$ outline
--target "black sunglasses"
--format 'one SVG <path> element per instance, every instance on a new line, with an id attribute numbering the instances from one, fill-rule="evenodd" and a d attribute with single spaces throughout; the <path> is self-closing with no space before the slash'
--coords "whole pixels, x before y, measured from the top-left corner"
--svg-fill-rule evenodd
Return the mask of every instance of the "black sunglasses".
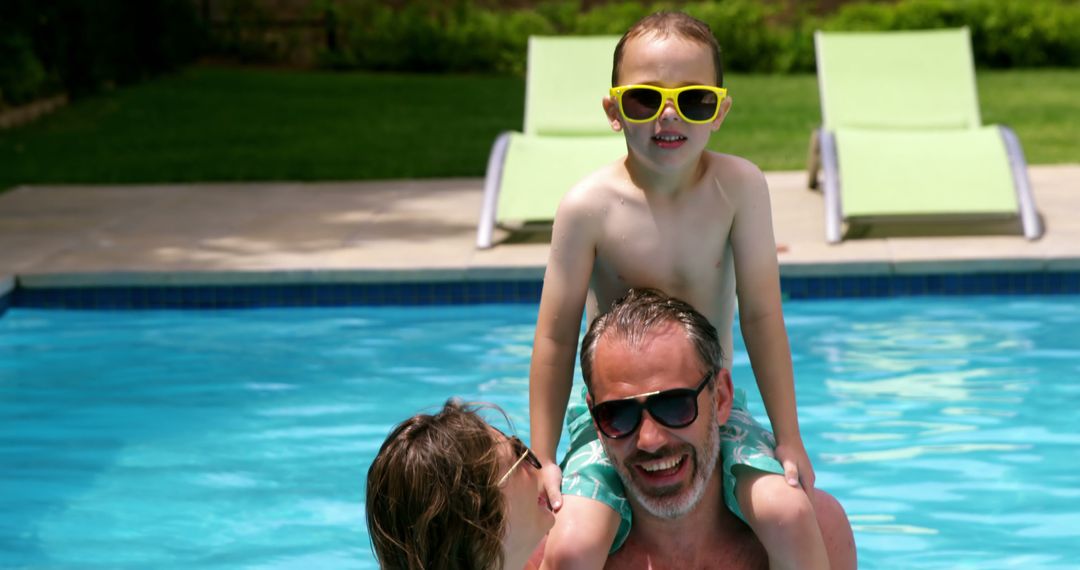
<path id="1" fill-rule="evenodd" d="M 697 388 L 680 388 L 647 393 L 627 398 L 607 401 L 590 407 L 590 412 L 602 434 L 611 439 L 619 439 L 629 436 L 637 430 L 641 423 L 643 410 L 647 410 L 654 420 L 664 426 L 671 428 L 683 428 L 693 423 L 698 415 L 697 398 L 715 375 L 711 370 L 706 374 Z"/>

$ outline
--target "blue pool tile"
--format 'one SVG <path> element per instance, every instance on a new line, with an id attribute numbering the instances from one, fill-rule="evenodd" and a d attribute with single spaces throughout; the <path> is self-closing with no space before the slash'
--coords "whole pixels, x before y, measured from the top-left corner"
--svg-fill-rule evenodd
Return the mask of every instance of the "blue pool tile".
<path id="1" fill-rule="evenodd" d="M 927 293 L 932 294 L 939 295 L 943 293 L 944 287 L 943 285 L 944 281 L 942 275 L 927 275 L 924 280 L 925 289 Z"/>
<path id="2" fill-rule="evenodd" d="M 1010 289 L 1010 281 L 1008 275 L 998 273 L 990 275 L 991 287 L 991 293 L 1002 294 L 1006 294 Z"/>
<path id="3" fill-rule="evenodd" d="M 962 283 L 961 276 L 953 274 L 941 276 L 940 285 L 942 294 L 951 295 L 955 295 L 960 293 L 962 289 L 961 285 Z"/>
<path id="4" fill-rule="evenodd" d="M 1048 282 L 1050 274 L 1044 273 L 1029 274 L 1027 293 L 1037 293 L 1041 291 L 1049 291 Z"/>
<path id="5" fill-rule="evenodd" d="M 1045 273 L 1042 282 L 1043 283 L 1044 291 L 1049 294 L 1054 294 L 1064 292 L 1065 286 L 1065 282 L 1064 275 L 1060 273 Z"/>
<path id="6" fill-rule="evenodd" d="M 220 309 L 225 308 L 377 305 L 415 306 L 490 303 L 538 303 L 542 290 L 542 280 L 513 280 L 509 281 L 423 282 L 391 283 L 207 286 L 24 288 L 18 287 L 0 298 L 0 314 L 12 307 L 57 308 L 115 310 L 168 308 Z M 783 297 L 790 300 L 935 295 L 975 295 L 1080 294 L 1080 272 L 1051 272 L 1017 273 L 997 272 L 993 273 L 965 274 L 785 277 L 780 280 Z"/>

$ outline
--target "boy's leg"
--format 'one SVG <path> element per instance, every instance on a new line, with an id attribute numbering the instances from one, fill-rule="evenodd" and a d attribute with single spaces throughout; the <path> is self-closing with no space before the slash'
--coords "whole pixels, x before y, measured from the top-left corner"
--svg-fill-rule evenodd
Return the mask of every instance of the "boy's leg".
<path id="1" fill-rule="evenodd" d="M 736 390 L 732 410 L 728 420 L 721 429 L 723 472 L 726 503 L 731 510 L 751 527 L 767 551 L 771 569 L 820 569 L 828 568 L 828 557 L 811 501 L 803 489 L 790 486 L 783 476 L 783 467 L 774 457 L 775 441 L 771 433 L 754 420 L 746 408 L 744 391 Z"/>
<path id="2" fill-rule="evenodd" d="M 736 467 L 736 496 L 745 520 L 765 548 L 768 555 L 770 569 L 829 569 L 829 559 L 813 506 L 807 494 L 801 489 L 789 485 L 783 475 Z"/>
<path id="3" fill-rule="evenodd" d="M 570 495 L 564 495 L 564 503 L 547 538 L 541 570 L 589 569 L 596 570 L 603 568 L 621 522 L 618 513 L 606 504 L 592 499 Z"/>
<path id="4" fill-rule="evenodd" d="M 556 523 L 548 535 L 542 569 L 600 569 L 605 564 L 608 554 L 619 547 L 629 531 L 630 509 L 623 493 L 622 484 L 598 440 L 582 396 L 576 400 L 572 398 L 567 411 L 567 423 L 570 447 L 562 463 L 563 477 L 562 485 L 563 505 L 556 517 Z"/>
<path id="5" fill-rule="evenodd" d="M 818 524 L 822 534 L 830 565 L 833 570 L 857 570 L 857 553 L 852 529 L 845 511 L 837 499 L 825 491 L 815 488 L 813 504 Z"/>

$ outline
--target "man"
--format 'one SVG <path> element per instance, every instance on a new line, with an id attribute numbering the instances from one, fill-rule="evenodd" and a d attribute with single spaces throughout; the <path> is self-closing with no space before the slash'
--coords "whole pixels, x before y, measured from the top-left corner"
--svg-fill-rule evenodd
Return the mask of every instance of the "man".
<path id="1" fill-rule="evenodd" d="M 768 568 L 769 558 L 749 527 L 724 506 L 724 492 L 739 494 L 727 455 L 744 443 L 736 430 L 722 428 L 733 412 L 734 395 L 729 371 L 721 367 L 722 359 L 716 330 L 691 306 L 653 290 L 632 290 L 591 324 L 582 345 L 581 366 L 588 391 L 587 402 L 601 444 L 625 488 L 633 523 L 623 546 L 608 557 L 606 568 Z M 832 568 L 855 568 L 856 560 L 852 531 L 840 504 L 828 494 L 815 490 L 814 510 L 818 527 L 803 530 L 822 533 Z"/>

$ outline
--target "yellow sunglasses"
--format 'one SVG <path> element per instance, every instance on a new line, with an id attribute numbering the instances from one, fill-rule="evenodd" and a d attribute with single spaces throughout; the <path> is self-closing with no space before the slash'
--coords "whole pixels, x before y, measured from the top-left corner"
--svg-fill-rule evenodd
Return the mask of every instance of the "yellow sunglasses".
<path id="1" fill-rule="evenodd" d="M 610 88 L 610 96 L 617 101 L 622 116 L 630 123 L 643 123 L 652 121 L 660 115 L 667 100 L 672 100 L 679 116 L 688 123 L 699 124 L 712 122 L 718 116 L 720 104 L 728 92 L 725 88 L 703 85 L 692 85 L 675 88 L 663 88 L 650 85 L 624 85 Z"/>

